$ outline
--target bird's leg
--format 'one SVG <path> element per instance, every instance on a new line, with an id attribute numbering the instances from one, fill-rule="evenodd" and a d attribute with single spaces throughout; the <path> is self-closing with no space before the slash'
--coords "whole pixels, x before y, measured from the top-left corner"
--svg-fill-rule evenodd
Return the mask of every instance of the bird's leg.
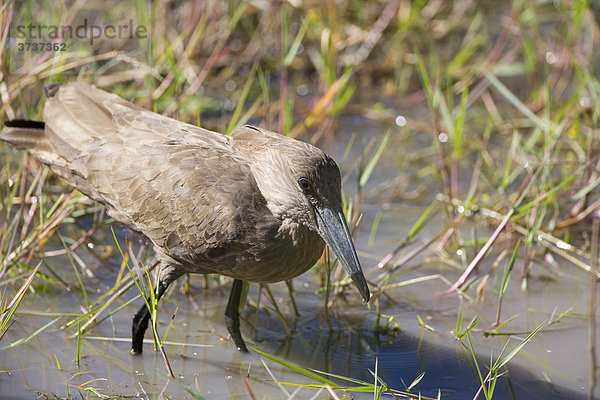
<path id="1" fill-rule="evenodd" d="M 132 325 L 132 343 L 131 354 L 142 354 L 144 335 L 148 325 L 151 315 L 146 302 L 141 307 L 134 315 Z M 156 295 L 156 302 L 160 299 L 167 289 L 170 283 L 171 282 L 160 281 L 158 291 Z M 149 304 L 151 301 L 151 296 L 150 295 L 147 300 Z"/>
<path id="2" fill-rule="evenodd" d="M 239 309 L 241 296 L 243 289 L 243 281 L 241 280 L 235 279 L 232 286 L 225 312 L 225 320 L 226 326 L 238 349 L 243 352 L 248 352 L 248 350 L 241 335 L 240 328 Z"/>

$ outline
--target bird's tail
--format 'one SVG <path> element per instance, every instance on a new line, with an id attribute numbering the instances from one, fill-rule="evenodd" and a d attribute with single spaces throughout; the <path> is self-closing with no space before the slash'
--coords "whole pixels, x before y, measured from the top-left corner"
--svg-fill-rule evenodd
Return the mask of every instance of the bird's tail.
<path id="1" fill-rule="evenodd" d="M 48 151 L 50 148 L 44 130 L 45 126 L 44 122 L 25 120 L 14 120 L 6 122 L 4 127 L 0 133 L 0 140 L 6 142 L 19 149 L 33 152 L 40 151 Z"/>
<path id="2" fill-rule="evenodd" d="M 4 127 L 0 133 L 0 141 L 3 141 L 21 150 L 29 151 L 37 157 L 37 156 L 47 152 L 51 152 L 51 147 L 46 135 L 44 122 L 28 120 L 13 120 L 5 122 Z M 58 83 L 50 83 L 43 88 L 45 97 L 50 98 L 56 94 L 60 86 Z"/>
<path id="3" fill-rule="evenodd" d="M 4 127 L 0 133 L 0 140 L 9 144 L 18 149 L 28 151 L 40 162 L 55 168 L 52 169 L 60 175 L 64 176 L 64 171 L 67 166 L 66 161 L 60 157 L 54 152 L 46 135 L 45 126 L 44 122 L 25 120 L 13 120 L 5 122 Z"/>

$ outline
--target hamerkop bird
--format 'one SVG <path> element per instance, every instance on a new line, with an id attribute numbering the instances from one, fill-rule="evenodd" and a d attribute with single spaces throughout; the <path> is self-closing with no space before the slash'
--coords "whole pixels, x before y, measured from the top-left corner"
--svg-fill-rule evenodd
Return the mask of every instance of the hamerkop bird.
<path id="1" fill-rule="evenodd" d="M 288 280 L 303 273 L 317 262 L 327 243 L 357 286 L 362 297 L 368 302 L 370 295 L 342 210 L 340 172 L 335 162 L 317 147 L 247 124 L 227 136 L 213 132 L 154 113 L 86 83 L 75 82 L 63 85 L 51 84 L 45 88 L 44 122 L 15 120 L 8 122 L 0 134 L 0 139 L 30 153 L 77 189 L 106 207 L 109 215 L 151 240 L 161 263 L 157 296 L 161 297 L 172 282 L 185 273 L 216 273 L 235 278 L 225 313 L 227 328 L 239 350 L 247 351 L 240 332 L 238 309 L 244 281 L 266 283 Z M 141 353 L 150 313 L 145 304 L 134 316 L 132 327 L 132 354 Z"/>

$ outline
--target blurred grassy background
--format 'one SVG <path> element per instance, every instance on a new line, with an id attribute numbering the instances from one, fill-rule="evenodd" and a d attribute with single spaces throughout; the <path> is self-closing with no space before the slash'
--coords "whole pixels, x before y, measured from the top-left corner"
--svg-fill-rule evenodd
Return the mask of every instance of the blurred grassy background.
<path id="1" fill-rule="evenodd" d="M 393 133 L 364 150 L 357 186 L 367 181 L 382 153 L 396 160 L 398 176 L 416 161 L 429 164 L 415 172 L 411 184 L 427 178 L 433 183 L 424 190 L 440 194 L 431 206 L 441 208 L 444 219 L 437 238 L 436 256 L 448 265 L 458 266 L 464 279 L 453 284 L 459 273 L 453 268 L 448 274 L 449 287 L 483 297 L 487 289 L 497 297 L 497 288 L 485 283 L 507 281 L 507 275 L 495 267 L 471 275 L 490 247 L 501 238 L 506 245 L 493 253 L 498 264 L 515 249 L 514 238 L 523 240 L 521 286 L 527 290 L 527 267 L 550 252 L 595 277 L 597 261 L 590 219 L 597 218 L 600 205 L 600 138 L 598 126 L 600 115 L 600 4 L 593 1 L 470 1 L 466 0 L 318 1 L 214 1 L 198 2 L 137 0 L 122 2 L 108 0 L 92 6 L 73 1 L 70 8 L 51 1 L 4 2 L 1 8 L 0 119 L 24 118 L 41 119 L 42 84 L 83 78 L 157 112 L 227 134 L 246 121 L 317 143 L 336 138 L 340 115 L 356 115 L 376 121 Z M 77 193 L 67 196 L 45 182 L 49 174 L 28 163 L 19 153 L 0 144 L 2 215 L 0 219 L 0 279 L 21 284 L 31 269 L 27 262 L 43 253 L 44 244 L 62 222 L 99 212 Z M 71 52 L 42 54 L 24 69 L 15 64 L 10 31 L 17 24 L 41 23 L 68 24 L 80 20 L 84 14 L 97 21 L 133 21 L 148 28 L 148 39 L 138 42 L 127 40 L 73 45 Z M 395 270 L 420 252 L 398 258 L 398 254 L 432 215 L 429 209 L 420 216 L 403 244 L 386 256 L 370 272 L 389 267 L 372 279 L 377 302 Z M 476 214 L 485 217 L 476 221 L 507 235 L 478 237 L 456 228 Z M 401 142 L 408 135 L 418 135 L 431 144 L 427 149 L 409 155 Z M 422 119 L 406 122 L 400 109 L 426 109 Z M 82 229 L 64 247 L 82 243 L 92 232 Z M 360 189 L 351 210 L 353 222 L 360 216 Z M 468 247 L 474 256 L 456 251 Z M 25 171 L 39 171 L 31 179 Z M 8 305 L 3 315 L 11 317 Z"/>

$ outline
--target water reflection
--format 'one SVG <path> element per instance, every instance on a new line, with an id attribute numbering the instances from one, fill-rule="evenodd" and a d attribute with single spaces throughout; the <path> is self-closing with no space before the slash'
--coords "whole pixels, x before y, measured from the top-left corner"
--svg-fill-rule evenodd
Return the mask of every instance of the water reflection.
<path id="1" fill-rule="evenodd" d="M 271 343 L 261 343 L 261 348 L 268 348 L 276 356 L 303 366 L 370 382 L 374 379 L 369 370 L 374 371 L 377 357 L 378 374 L 391 388 L 402 390 L 424 371 L 424 377 L 412 392 L 421 392 L 425 396 L 437 397 L 439 388 L 443 399 L 472 399 L 479 389 L 479 380 L 471 355 L 459 344 L 453 346 L 440 337 L 438 341 L 425 340 L 403 332 L 394 337 L 377 333 L 367 328 L 355 328 L 363 324 L 347 326 L 327 332 L 320 328 L 318 319 L 302 321 L 302 328 L 290 339 L 277 346 Z M 526 398 L 553 399 L 585 399 L 583 395 L 555 386 L 550 383 L 535 379 L 530 372 L 509 364 L 508 372 L 499 378 L 494 393 L 494 399 L 522 399 Z M 489 364 L 489 358 L 478 359 L 479 367 L 486 371 L 485 366 Z M 372 394 L 364 397 L 371 398 Z"/>

